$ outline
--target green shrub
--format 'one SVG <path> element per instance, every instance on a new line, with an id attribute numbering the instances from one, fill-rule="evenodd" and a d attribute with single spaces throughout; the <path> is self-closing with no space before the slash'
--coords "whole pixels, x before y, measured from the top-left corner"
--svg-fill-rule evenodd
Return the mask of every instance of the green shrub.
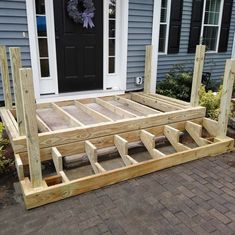
<path id="1" fill-rule="evenodd" d="M 14 161 L 13 152 L 9 143 L 9 140 L 8 140 L 4 131 L 4 127 L 2 123 L 0 121 L 0 175 L 6 173 L 10 171 L 14 168 Z"/>
<path id="2" fill-rule="evenodd" d="M 222 92 L 222 87 L 221 85 L 217 93 L 215 93 L 210 90 L 207 92 L 205 88 L 205 86 L 201 86 L 200 92 L 199 93 L 200 101 L 200 105 L 204 107 L 206 107 L 206 116 L 212 119 L 217 120 L 218 120 L 220 103 Z"/>

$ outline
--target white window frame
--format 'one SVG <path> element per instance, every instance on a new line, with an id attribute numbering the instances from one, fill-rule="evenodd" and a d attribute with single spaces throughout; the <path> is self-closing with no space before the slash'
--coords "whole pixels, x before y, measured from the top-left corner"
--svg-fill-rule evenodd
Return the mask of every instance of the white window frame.
<path id="1" fill-rule="evenodd" d="M 161 17 L 160 20 L 160 27 L 161 29 L 161 25 L 166 25 L 166 33 L 165 46 L 164 51 L 159 51 L 159 54 L 162 55 L 166 54 L 168 53 L 168 49 L 169 35 L 170 22 L 171 6 L 171 0 L 167 0 L 167 9 L 166 22 L 162 23 L 164 22 L 161 22 Z M 161 8 L 162 10 L 162 5 Z M 159 36 L 160 38 L 160 33 Z M 161 6 L 161 3 L 160 4 Z"/>
<path id="2" fill-rule="evenodd" d="M 200 39 L 201 37 L 200 41 L 203 41 L 204 27 L 207 26 L 211 26 L 218 27 L 218 31 L 216 45 L 216 49 L 214 50 L 207 51 L 207 53 L 218 53 L 219 41 L 221 30 L 222 18 L 223 12 L 224 0 L 221 0 L 220 10 L 219 17 L 218 25 L 216 25 L 204 24 L 205 18 L 206 2 L 208 0 L 204 0 L 203 10 L 202 21 L 201 30 Z"/>
<path id="3" fill-rule="evenodd" d="M 36 15 L 35 0 L 26 0 L 27 14 L 28 30 L 30 46 L 31 64 L 33 72 L 35 95 L 36 99 L 41 100 L 39 99 L 44 97 L 41 95 L 42 91 L 42 87 L 51 89 L 46 93 L 53 93 L 59 95 L 58 86 L 57 63 L 56 58 L 56 49 L 54 19 L 54 13 L 53 0 L 45 0 L 46 17 L 48 40 L 48 47 L 50 70 L 50 77 L 41 79 L 38 41 L 37 34 Z M 109 2 L 108 0 L 104 0 L 104 14 L 103 25 L 104 25 L 103 40 L 103 90 L 124 91 L 126 90 L 127 74 L 127 58 L 128 36 L 128 22 L 129 4 L 129 0 L 117 0 L 117 13 L 116 19 L 118 23 L 117 27 L 116 44 L 116 54 L 115 67 L 116 69 L 114 74 L 108 74 L 108 42 L 107 44 L 108 37 L 108 26 Z M 50 81 L 49 87 L 48 85 L 48 81 Z"/>

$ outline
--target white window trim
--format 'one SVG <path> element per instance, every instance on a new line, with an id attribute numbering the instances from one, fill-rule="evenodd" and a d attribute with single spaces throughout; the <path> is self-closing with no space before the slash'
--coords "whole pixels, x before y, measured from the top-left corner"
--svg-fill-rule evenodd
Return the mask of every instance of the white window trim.
<path id="1" fill-rule="evenodd" d="M 212 51 L 213 50 L 205 52 L 208 53 L 218 53 L 219 42 L 221 30 L 222 18 L 223 12 L 224 0 L 221 0 L 220 11 L 218 26 L 219 28 L 218 27 L 218 32 L 216 46 L 216 50 Z M 206 1 L 208 0 L 204 0 L 202 19 L 201 32 L 200 37 L 200 41 L 204 40 L 203 39 L 204 29 L 205 24 L 204 23 L 205 17 Z M 207 23 L 206 26 L 209 26 Z"/>
<path id="2" fill-rule="evenodd" d="M 163 52 L 160 52 L 159 50 L 159 55 L 164 55 L 168 54 L 168 50 L 169 36 L 170 23 L 171 7 L 171 0 L 168 0 L 167 3 L 167 14 L 166 23 L 161 23 L 161 18 L 160 21 L 160 26 L 164 24 L 164 26 L 165 24 L 167 28 L 166 29 L 166 34 L 165 47 Z M 160 34 L 159 35 L 160 37 Z"/>
<path id="3" fill-rule="evenodd" d="M 113 91 L 119 90 L 123 91 L 126 90 L 127 76 L 127 59 L 128 37 L 128 26 L 129 0 L 117 0 L 117 5 L 118 9 L 117 20 L 119 24 L 119 29 L 120 31 L 116 37 L 117 43 L 116 43 L 119 47 L 116 54 L 116 74 L 108 74 L 108 65 L 107 54 L 108 50 L 106 41 L 108 37 L 108 23 L 107 19 L 108 15 L 108 0 L 104 0 L 104 38 L 103 42 L 104 46 L 103 61 L 104 70 L 103 68 L 103 91 L 111 87 Z M 36 37 L 37 33 L 36 16 L 35 4 L 35 0 L 26 0 L 27 13 L 28 29 L 30 48 L 31 62 L 33 73 L 33 77 L 35 94 L 35 98 L 39 100 L 44 97 L 40 94 L 40 81 L 45 80 L 48 78 L 38 79 L 41 78 L 39 55 L 38 38 Z M 50 62 L 50 74 L 53 79 L 53 84 L 55 96 L 59 95 L 58 94 L 58 78 L 57 73 L 56 50 L 55 34 L 54 19 L 53 0 L 45 0 L 46 8 L 49 8 L 46 11 L 46 19 L 47 25 L 49 57 L 51 58 Z M 79 94 L 79 91 L 74 93 Z"/>

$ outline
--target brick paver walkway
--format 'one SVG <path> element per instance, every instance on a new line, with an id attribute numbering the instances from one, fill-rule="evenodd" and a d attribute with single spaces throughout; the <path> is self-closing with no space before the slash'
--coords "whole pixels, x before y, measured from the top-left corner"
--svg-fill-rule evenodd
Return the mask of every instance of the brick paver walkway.
<path id="1" fill-rule="evenodd" d="M 95 234 L 136 234 L 185 234 L 189 235 L 196 234 L 202 235 L 207 234 L 235 234 L 235 153 L 231 153 L 213 158 L 208 158 L 196 161 L 142 177 L 98 190 L 29 211 L 26 211 L 21 203 L 16 202 L 14 205 L 8 206 L 0 211 L 0 234 L 86 234 L 90 235 Z"/>

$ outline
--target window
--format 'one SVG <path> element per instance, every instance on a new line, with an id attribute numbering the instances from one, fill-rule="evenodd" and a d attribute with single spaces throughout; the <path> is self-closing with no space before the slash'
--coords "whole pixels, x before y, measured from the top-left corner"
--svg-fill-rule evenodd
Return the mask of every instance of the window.
<path id="1" fill-rule="evenodd" d="M 41 77 L 43 78 L 48 77 L 50 76 L 49 65 L 48 44 L 47 32 L 46 21 L 45 2 L 45 0 L 36 0 L 35 4 L 36 6 L 36 13 L 37 33 L 38 41 L 39 53 L 40 63 Z"/>
<path id="2" fill-rule="evenodd" d="M 218 45 L 220 29 L 222 14 L 222 0 L 205 0 L 204 3 L 203 22 L 202 26 L 201 35 L 203 42 L 207 47 L 207 51 L 217 51 L 218 49 Z"/>
<path id="3" fill-rule="evenodd" d="M 162 53 L 167 53 L 168 36 L 169 30 L 170 12 L 171 0 L 162 0 L 161 3 L 161 9 L 160 24 L 160 28 L 159 45 L 159 52 Z"/>
<path id="4" fill-rule="evenodd" d="M 108 52 L 109 50 L 108 59 L 108 68 L 109 74 L 112 74 L 116 72 L 116 68 L 115 64 L 116 60 L 116 0 L 109 0 L 109 32 L 108 41 L 109 47 Z"/>

